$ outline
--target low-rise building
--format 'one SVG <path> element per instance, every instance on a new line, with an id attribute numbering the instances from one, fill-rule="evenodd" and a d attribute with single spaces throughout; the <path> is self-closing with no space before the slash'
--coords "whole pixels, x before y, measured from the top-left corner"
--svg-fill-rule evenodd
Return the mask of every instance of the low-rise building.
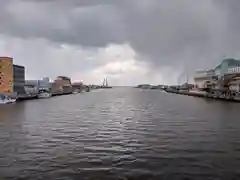
<path id="1" fill-rule="evenodd" d="M 194 78 L 195 84 L 196 87 L 200 89 L 207 88 L 223 89 L 227 88 L 227 89 L 239 91 L 240 82 L 238 78 L 240 77 L 240 60 L 233 59 L 231 58 L 227 58 L 229 59 L 224 59 L 216 68 L 204 71 L 197 71 Z"/>
<path id="2" fill-rule="evenodd" d="M 39 86 L 39 90 L 43 90 L 50 91 L 51 89 L 50 85 L 50 81 L 48 77 L 43 78 L 41 81 L 40 79 L 38 84 Z"/>
<path id="3" fill-rule="evenodd" d="M 71 80 L 69 77 L 63 76 L 58 76 L 54 82 L 52 83 L 51 84 L 52 93 L 54 94 L 57 93 L 61 93 L 65 94 L 72 93 L 73 91 L 72 87 Z"/>
<path id="4" fill-rule="evenodd" d="M 51 91 L 51 86 L 49 80 L 49 78 L 47 77 L 45 78 L 44 78 L 41 80 L 27 80 L 25 81 L 25 85 L 28 86 L 28 85 L 31 86 L 35 86 L 38 92 L 41 90 Z"/>
<path id="5" fill-rule="evenodd" d="M 81 82 L 76 82 L 72 84 L 73 93 L 74 92 L 81 92 L 84 87 L 83 83 Z"/>
<path id="6" fill-rule="evenodd" d="M 33 84 L 26 84 L 24 85 L 25 93 L 28 95 L 37 95 L 39 91 L 38 90 L 37 86 Z"/>
<path id="7" fill-rule="evenodd" d="M 240 77 L 237 77 L 233 79 L 232 80 L 229 84 L 229 88 L 230 90 L 240 92 Z"/>
<path id="8" fill-rule="evenodd" d="M 138 85 L 137 88 L 146 89 L 150 89 L 151 87 L 151 85 L 149 84 L 140 84 L 142 85 Z"/>
<path id="9" fill-rule="evenodd" d="M 197 71 L 195 74 L 194 79 L 196 88 L 201 89 L 208 87 L 215 87 L 217 79 L 217 76 L 214 70 L 215 69 L 211 69 L 209 70 L 201 71 Z"/>

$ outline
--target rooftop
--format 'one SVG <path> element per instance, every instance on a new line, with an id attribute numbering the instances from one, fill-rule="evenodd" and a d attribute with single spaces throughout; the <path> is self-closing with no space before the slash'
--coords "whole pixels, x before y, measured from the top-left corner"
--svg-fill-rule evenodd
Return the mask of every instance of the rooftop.
<path id="1" fill-rule="evenodd" d="M 222 65 L 225 61 L 228 65 L 229 66 L 236 65 L 240 65 L 240 60 L 239 60 L 232 58 L 226 58 L 228 59 L 224 59 L 221 64 L 220 64 L 217 66 L 216 66 L 215 70 L 221 68 Z"/>
<path id="2" fill-rule="evenodd" d="M 70 78 L 66 76 L 59 76 L 58 75 L 57 80 L 58 78 L 66 80 L 70 80 Z"/>
<path id="3" fill-rule="evenodd" d="M 22 68 L 26 68 L 24 66 L 13 64 L 13 67 Z"/>
<path id="4" fill-rule="evenodd" d="M 12 57 L 4 56 L 0 56 L 0 59 L 14 59 Z"/>

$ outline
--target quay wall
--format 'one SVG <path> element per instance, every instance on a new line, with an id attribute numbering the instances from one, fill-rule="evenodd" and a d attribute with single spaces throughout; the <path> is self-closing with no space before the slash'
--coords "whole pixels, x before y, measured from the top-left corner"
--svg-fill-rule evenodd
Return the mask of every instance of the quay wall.
<path id="1" fill-rule="evenodd" d="M 216 94 L 213 90 L 213 92 L 194 91 L 190 91 L 168 90 L 164 90 L 168 93 L 178 94 L 183 95 L 196 97 L 203 98 L 213 99 L 218 100 L 227 101 L 236 102 L 240 102 L 240 95 L 235 93 L 236 92 L 227 92 L 221 93 L 221 94 L 216 91 Z"/>

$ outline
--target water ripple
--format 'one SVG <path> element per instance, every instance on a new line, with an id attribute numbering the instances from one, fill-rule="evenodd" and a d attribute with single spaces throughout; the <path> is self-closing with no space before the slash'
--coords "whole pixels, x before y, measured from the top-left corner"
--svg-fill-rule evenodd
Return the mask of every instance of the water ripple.
<path id="1" fill-rule="evenodd" d="M 210 102 L 194 98 L 167 94 L 160 91 L 143 91 L 135 89 L 118 89 L 114 90 L 98 91 L 89 93 L 52 98 L 45 101 L 36 100 L 0 108 L 0 179 L 57 179 L 120 179 L 133 180 L 162 179 L 166 180 L 179 179 L 239 179 L 240 171 L 240 122 L 238 117 L 239 105 L 219 102 Z"/>

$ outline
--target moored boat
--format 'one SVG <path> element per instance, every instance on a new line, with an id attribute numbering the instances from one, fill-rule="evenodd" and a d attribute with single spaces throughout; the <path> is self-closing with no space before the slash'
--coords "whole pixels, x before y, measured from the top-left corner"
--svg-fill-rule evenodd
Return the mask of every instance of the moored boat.
<path id="1" fill-rule="evenodd" d="M 16 99 L 14 99 L 8 96 L 0 94 L 0 104 L 6 104 L 15 103 L 16 101 Z"/>
<path id="2" fill-rule="evenodd" d="M 40 90 L 38 96 L 39 100 L 40 99 L 50 98 L 52 96 L 51 92 L 50 92 L 46 90 Z"/>

